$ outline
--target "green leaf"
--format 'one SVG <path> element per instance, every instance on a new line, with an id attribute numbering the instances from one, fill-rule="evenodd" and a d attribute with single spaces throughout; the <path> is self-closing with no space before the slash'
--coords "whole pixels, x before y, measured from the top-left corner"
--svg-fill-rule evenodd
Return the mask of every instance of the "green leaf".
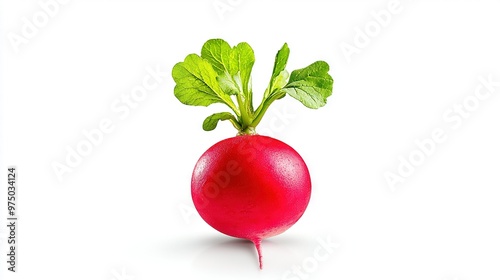
<path id="1" fill-rule="evenodd" d="M 247 93 L 249 92 L 249 84 L 251 72 L 255 59 L 253 49 L 246 43 L 240 43 L 232 49 L 226 41 L 220 39 L 210 39 L 202 46 L 201 56 L 212 64 L 219 76 L 221 76 L 221 80 L 227 83 L 233 80 L 234 86 L 231 87 L 232 90 L 238 89 Z M 242 81 L 238 84 L 237 80 Z"/>
<path id="2" fill-rule="evenodd" d="M 275 59 L 273 71 L 269 85 L 264 94 L 264 98 L 266 98 L 270 95 L 274 93 L 277 89 L 281 89 L 286 83 L 288 78 L 288 73 L 285 69 L 289 55 L 290 51 L 286 42 L 282 47 L 277 53 Z"/>
<path id="3" fill-rule="evenodd" d="M 243 42 L 232 48 L 230 46 L 227 42 L 221 39 L 211 39 L 204 44 L 201 51 L 201 57 L 205 59 L 211 64 L 218 75 L 217 79 L 221 85 L 222 90 L 226 93 L 232 95 L 243 93 L 246 99 L 250 98 L 251 87 L 250 82 L 251 71 L 255 60 L 253 49 L 251 48 L 249 44 Z"/>
<path id="4" fill-rule="evenodd" d="M 328 74 L 329 66 L 325 61 L 317 61 L 307 67 L 293 71 L 291 74 L 288 82 L 282 90 L 294 98 L 303 103 L 306 107 L 316 109 L 325 105 L 328 97 L 331 96 L 333 87 L 333 78 Z"/>
<path id="5" fill-rule="evenodd" d="M 282 98 L 288 94 L 310 108 L 318 108 L 325 105 L 328 97 L 332 94 L 333 80 L 328 73 L 329 67 L 326 62 L 318 61 L 302 69 L 296 70 L 290 73 L 285 69 L 289 58 L 290 50 L 286 42 L 276 54 L 272 74 L 262 100 L 258 107 L 254 111 L 252 98 L 251 74 L 255 61 L 254 52 L 250 45 L 244 42 L 232 47 L 225 41 L 221 39 L 210 39 L 203 45 L 200 55 L 194 54 L 188 55 L 185 60 L 176 64 L 172 70 L 172 76 L 175 82 L 174 94 L 183 104 L 198 106 L 207 106 L 214 103 L 223 103 L 230 107 L 234 114 L 227 112 L 217 113 L 206 118 L 203 123 L 203 129 L 208 131 L 215 129 L 219 121 L 229 120 L 238 131 L 238 135 L 255 133 L 255 128 L 260 122 L 271 104 L 275 101 Z"/>
<path id="6" fill-rule="evenodd" d="M 252 103 L 252 94 L 250 82 L 250 78 L 253 65 L 255 61 L 254 53 L 251 47 L 245 42 L 240 43 L 233 48 L 225 41 L 221 39 L 213 39 L 207 41 L 203 46 L 201 52 L 202 57 L 212 64 L 218 75 L 217 78 L 221 88 L 227 95 L 236 95 L 236 97 L 243 122 L 250 122 L 250 120 L 253 108 Z"/>
<path id="7" fill-rule="evenodd" d="M 207 60 L 213 67 L 219 75 L 225 73 L 223 72 L 227 72 L 230 74 L 235 74 L 234 69 L 230 69 L 231 63 L 231 57 L 232 49 L 229 44 L 225 41 L 221 39 L 211 39 L 206 42 L 203 46 L 201 52 L 201 57 Z"/>
<path id="8" fill-rule="evenodd" d="M 216 113 L 206 118 L 203 123 L 203 129 L 206 131 L 210 131 L 215 129 L 216 128 L 219 121 L 227 120 L 231 120 L 231 121 L 236 128 L 238 129 L 240 128 L 236 127 L 237 123 L 235 118 L 231 113 L 227 112 L 222 112 L 220 113 Z"/>
<path id="9" fill-rule="evenodd" d="M 197 106 L 207 106 L 214 103 L 225 103 L 236 112 L 238 112 L 232 100 L 221 88 L 216 78 L 217 74 L 210 63 L 206 60 L 195 54 L 191 54 L 186 57 L 184 61 L 178 63 L 173 67 L 172 76 L 176 84 L 174 90 L 174 94 L 183 104 Z"/>
<path id="10" fill-rule="evenodd" d="M 279 74 L 274 80 L 274 87 L 277 88 L 283 88 L 287 83 L 288 79 L 290 75 L 287 70 L 284 70 L 279 73 Z"/>
<path id="11" fill-rule="evenodd" d="M 240 79 L 240 77 L 236 75 L 237 76 L 231 76 L 228 72 L 224 72 L 226 73 L 221 74 L 217 77 L 217 81 L 218 81 L 221 88 L 226 94 L 232 95 L 236 95 L 242 92 L 242 87 Z"/>
<path id="12" fill-rule="evenodd" d="M 276 78 L 285 68 L 286 66 L 290 51 L 286 42 L 282 47 L 277 53 L 275 59 L 273 71 L 272 75 L 272 79 Z"/>
<path id="13" fill-rule="evenodd" d="M 250 45 L 244 42 L 240 43 L 232 49 L 231 60 L 232 64 L 230 69 L 237 73 L 230 73 L 233 75 L 239 73 L 239 80 L 241 81 L 242 89 L 246 97 L 249 98 L 249 93 L 251 92 L 251 88 L 250 81 L 251 73 L 255 60 L 254 52 Z"/>

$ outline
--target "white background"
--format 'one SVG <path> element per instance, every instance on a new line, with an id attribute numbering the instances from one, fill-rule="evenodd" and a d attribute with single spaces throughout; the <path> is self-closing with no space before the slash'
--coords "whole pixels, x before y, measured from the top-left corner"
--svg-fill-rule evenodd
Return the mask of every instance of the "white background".
<path id="1" fill-rule="evenodd" d="M 25 21 L 43 10 L 38 1 L 0 1 L 1 51 L 0 56 L 1 160 L 1 267 L 2 279 L 140 279 L 302 279 L 290 271 L 297 265 L 308 279 L 500 280 L 500 132 L 500 87 L 496 86 L 490 96 L 474 104 L 474 91 L 481 86 L 480 77 L 500 81 L 499 1 L 399 1 L 401 11 L 392 15 L 386 26 L 374 25 L 374 14 L 387 9 L 389 1 L 232 1 L 232 9 L 219 14 L 213 5 L 222 1 L 93 1 L 73 0 L 64 5 L 31 37 L 16 47 L 10 41 L 14 33 L 21 37 Z M 293 70 L 320 59 L 328 62 L 336 85 L 327 106 L 314 112 L 289 97 L 275 103 L 260 127 L 262 134 L 272 135 L 294 147 L 305 158 L 313 178 L 312 200 L 303 218 L 288 231 L 263 243 L 264 269 L 259 271 L 253 245 L 222 235 L 204 223 L 192 207 L 189 182 L 192 169 L 199 156 L 215 142 L 236 134 L 227 122 L 212 132 L 201 131 L 202 120 L 222 107 L 186 107 L 173 96 L 174 83 L 169 76 L 172 66 L 190 53 L 199 53 L 203 43 L 209 38 L 223 38 L 233 45 L 245 40 L 255 49 L 256 61 L 253 73 L 255 95 L 264 91 L 276 51 L 287 41 L 291 50 L 288 69 Z M 5 259 L 7 231 L 5 225 L 6 167 L 15 164 L 18 169 L 18 273 L 7 272 Z M 66 164 L 67 148 L 74 149 L 85 139 L 82 131 L 97 129 L 104 118 L 110 120 L 114 129 L 59 181 L 52 164 Z M 389 172 L 398 175 L 399 162 L 419 150 L 414 141 L 430 137 L 434 129 L 443 129 L 445 137 L 408 177 L 391 188 L 383 175 Z M 126 117 L 112 110 L 111 105 L 130 93 L 148 74 L 148 67 L 168 74 Z M 461 122 L 444 120 L 443 114 L 466 99 L 474 109 Z M 339 246 L 323 262 L 314 261 L 314 251 L 320 244 L 317 239 L 330 239 Z M 367 26 L 373 31 L 368 43 L 360 44 L 357 28 L 364 31 Z M 355 54 L 345 56 L 341 46 L 358 47 Z"/>

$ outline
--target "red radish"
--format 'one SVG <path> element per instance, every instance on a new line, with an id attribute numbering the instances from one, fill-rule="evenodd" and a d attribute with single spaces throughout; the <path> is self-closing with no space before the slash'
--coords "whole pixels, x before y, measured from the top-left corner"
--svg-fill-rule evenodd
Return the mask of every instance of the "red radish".
<path id="1" fill-rule="evenodd" d="M 220 141 L 207 150 L 201 157 L 195 166 L 191 182 L 192 190 L 192 196 L 196 209 L 204 220 L 214 228 L 223 233 L 231 236 L 251 240 L 259 248 L 260 241 L 266 238 L 274 236 L 283 232 L 293 225 L 303 214 L 309 202 L 311 191 L 311 182 L 309 172 L 305 163 L 299 154 L 292 148 L 283 142 L 269 137 L 256 135 L 242 135 Z M 259 249 L 259 261 L 261 256 Z"/>
<path id="2" fill-rule="evenodd" d="M 271 79 L 260 104 L 254 111 L 252 99 L 253 94 L 250 82 L 250 74 L 255 60 L 253 51 L 247 43 L 241 43 L 234 47 L 220 39 L 213 39 L 206 42 L 202 48 L 201 55 L 191 54 L 173 67 L 172 75 L 176 84 L 174 91 L 175 96 L 185 105 L 206 106 L 215 103 L 222 103 L 228 106 L 233 112 L 220 112 L 207 117 L 203 123 L 203 129 L 207 131 L 215 129 L 219 121 L 228 120 L 238 131 L 238 136 L 223 140 L 210 147 L 196 163 L 191 180 L 191 191 L 194 204 L 201 217 L 216 230 L 234 237 L 248 239 L 254 243 L 258 251 L 260 268 L 262 269 L 262 257 L 260 245 L 262 240 L 282 233 L 296 223 L 303 214 L 309 202 L 311 193 L 311 180 L 307 166 L 299 154 L 287 144 L 273 138 L 256 134 L 255 130 L 271 103 L 288 95 L 298 100 L 307 107 L 316 109 L 325 105 L 327 97 L 331 95 L 334 81 L 328 73 L 329 67 L 326 62 L 318 61 L 304 68 L 293 71 L 290 75 L 285 69 L 289 54 L 287 43 L 277 53 Z"/>

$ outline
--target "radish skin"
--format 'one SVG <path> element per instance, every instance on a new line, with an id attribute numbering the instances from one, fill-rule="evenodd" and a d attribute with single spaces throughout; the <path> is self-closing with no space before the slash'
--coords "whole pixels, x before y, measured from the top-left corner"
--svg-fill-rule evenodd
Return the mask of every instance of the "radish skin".
<path id="1" fill-rule="evenodd" d="M 241 135 L 220 141 L 208 149 L 200 158 L 195 166 L 192 177 L 191 186 L 192 198 L 195 206 L 201 217 L 213 228 L 227 235 L 252 241 L 258 251 L 260 268 L 262 266 L 261 240 L 280 234 L 296 223 L 303 214 L 309 202 L 311 193 L 311 184 L 310 175 L 306 165 L 301 157 L 295 150 L 285 143 L 270 137 L 257 135 Z"/>

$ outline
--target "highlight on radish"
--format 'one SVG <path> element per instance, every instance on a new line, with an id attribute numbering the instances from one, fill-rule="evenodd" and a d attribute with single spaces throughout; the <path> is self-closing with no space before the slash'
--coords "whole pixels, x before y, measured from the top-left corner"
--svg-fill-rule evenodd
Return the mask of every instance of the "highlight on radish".
<path id="1" fill-rule="evenodd" d="M 202 128 L 206 131 L 214 130 L 220 121 L 229 121 L 237 131 L 237 135 L 220 141 L 209 148 L 199 159 L 195 165 L 191 180 L 191 192 L 194 205 L 203 220 L 220 232 L 230 236 L 249 240 L 254 243 L 258 253 L 259 266 L 262 270 L 261 240 L 284 232 L 299 220 L 308 205 L 311 194 L 311 178 L 306 164 L 298 152 L 285 143 L 276 139 L 258 134 L 256 128 L 272 103 L 288 95 L 299 101 L 308 108 L 316 109 L 325 105 L 333 90 L 333 78 L 328 74 L 329 66 L 325 61 L 317 61 L 303 68 L 289 72 L 285 70 L 290 51 L 286 42 L 277 53 L 269 82 L 258 107 L 254 108 L 251 81 L 251 73 L 255 60 L 254 52 L 248 43 L 243 42 L 233 47 L 221 39 L 210 39 L 201 48 L 201 55 L 191 54 L 173 67 L 172 76 L 175 82 L 174 94 L 179 101 L 186 105 L 203 106 L 219 103 L 227 105 L 229 111 L 216 113 L 207 117 L 203 122 Z"/>

